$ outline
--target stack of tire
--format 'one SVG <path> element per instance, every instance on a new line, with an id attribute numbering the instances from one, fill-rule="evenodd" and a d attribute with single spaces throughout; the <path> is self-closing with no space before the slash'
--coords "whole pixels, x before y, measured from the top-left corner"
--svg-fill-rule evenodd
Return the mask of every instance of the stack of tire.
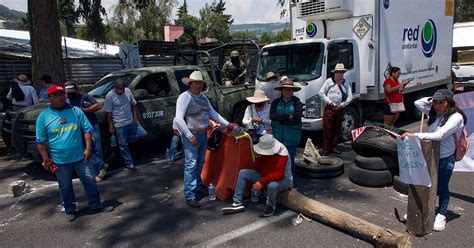
<path id="1" fill-rule="evenodd" d="M 297 151 L 297 155 L 295 158 L 295 172 L 300 176 L 308 178 L 317 179 L 326 179 L 338 177 L 344 173 L 344 162 L 342 159 L 338 158 L 323 156 L 316 162 L 303 157 L 303 150 L 299 150 L 301 151 Z"/>
<path id="2" fill-rule="evenodd" d="M 394 178 L 398 173 L 398 162 L 396 138 L 381 129 L 375 128 L 368 128 L 352 143 L 352 148 L 356 154 L 355 163 L 352 164 L 349 169 L 349 179 L 355 184 L 368 187 L 384 187 L 391 186 L 394 182 Z"/>

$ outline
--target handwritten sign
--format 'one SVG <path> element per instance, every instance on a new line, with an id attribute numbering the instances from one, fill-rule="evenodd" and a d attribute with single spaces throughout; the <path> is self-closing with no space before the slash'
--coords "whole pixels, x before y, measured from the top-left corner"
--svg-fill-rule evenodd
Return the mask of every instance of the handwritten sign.
<path id="1" fill-rule="evenodd" d="M 426 163 L 424 156 L 422 152 L 419 138 L 415 136 L 405 137 L 402 141 L 400 137 L 397 137 L 397 146 L 399 165 L 399 172 L 401 181 L 407 184 L 417 185 L 421 185 L 431 187 L 431 182 Z"/>

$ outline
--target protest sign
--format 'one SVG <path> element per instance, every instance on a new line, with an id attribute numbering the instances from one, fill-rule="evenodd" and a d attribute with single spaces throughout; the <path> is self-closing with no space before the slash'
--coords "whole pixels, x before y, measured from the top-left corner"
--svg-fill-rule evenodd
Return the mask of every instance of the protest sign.
<path id="1" fill-rule="evenodd" d="M 469 139 L 471 145 L 470 145 L 469 149 L 462 160 L 455 163 L 454 171 L 465 171 L 474 172 L 474 117 L 474 100 L 474 92 L 470 91 L 472 92 L 467 92 L 459 94 L 454 95 L 455 100 L 457 107 L 461 109 L 465 114 L 467 118 L 467 123 L 465 127 L 466 128 Z"/>
<path id="2" fill-rule="evenodd" d="M 409 137 L 405 137 L 402 141 L 401 137 L 397 137 L 397 146 L 399 166 L 399 170 L 400 178 L 403 183 L 415 185 L 421 185 L 431 187 L 431 182 L 426 163 L 421 147 L 419 138 L 415 136 L 411 136 Z"/>

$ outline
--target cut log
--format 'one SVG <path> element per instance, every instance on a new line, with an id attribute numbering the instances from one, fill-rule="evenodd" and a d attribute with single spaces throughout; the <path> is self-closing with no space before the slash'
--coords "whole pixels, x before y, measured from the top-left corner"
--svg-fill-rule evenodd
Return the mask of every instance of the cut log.
<path id="1" fill-rule="evenodd" d="M 310 198 L 294 190 L 289 190 L 278 193 L 278 202 L 284 206 L 297 212 L 321 221 L 331 226 L 347 231 L 359 234 L 375 244 L 378 247 L 411 247 L 410 236 L 406 234 L 401 233 L 385 228 L 373 224 L 344 212 L 321 203 Z"/>

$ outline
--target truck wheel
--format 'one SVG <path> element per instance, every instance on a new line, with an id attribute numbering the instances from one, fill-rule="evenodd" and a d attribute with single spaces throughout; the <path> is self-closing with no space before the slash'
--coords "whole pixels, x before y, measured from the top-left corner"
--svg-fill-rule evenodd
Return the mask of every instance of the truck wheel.
<path id="1" fill-rule="evenodd" d="M 363 169 L 359 167 L 355 163 L 350 166 L 349 171 L 349 180 L 358 185 L 369 187 L 384 187 L 392 185 L 392 173 L 388 170 L 379 171 L 375 171 Z"/>
<path id="2" fill-rule="evenodd" d="M 243 104 L 235 108 L 234 112 L 233 113 L 232 118 L 233 122 L 239 125 L 240 126 L 242 126 L 242 122 L 245 112 L 247 105 Z"/>
<path id="3" fill-rule="evenodd" d="M 360 122 L 361 122 L 358 112 L 353 106 L 349 106 L 344 109 L 342 124 L 341 131 L 341 137 L 342 141 L 346 141 L 351 140 L 352 136 L 351 131 L 360 126 Z"/>
<path id="4" fill-rule="evenodd" d="M 356 155 L 355 161 L 358 167 L 369 170 L 379 171 L 384 170 L 389 170 L 395 173 L 398 169 L 398 162 L 396 157 L 392 156 L 387 156 L 389 155 L 374 157 L 369 157 L 358 155 Z"/>

